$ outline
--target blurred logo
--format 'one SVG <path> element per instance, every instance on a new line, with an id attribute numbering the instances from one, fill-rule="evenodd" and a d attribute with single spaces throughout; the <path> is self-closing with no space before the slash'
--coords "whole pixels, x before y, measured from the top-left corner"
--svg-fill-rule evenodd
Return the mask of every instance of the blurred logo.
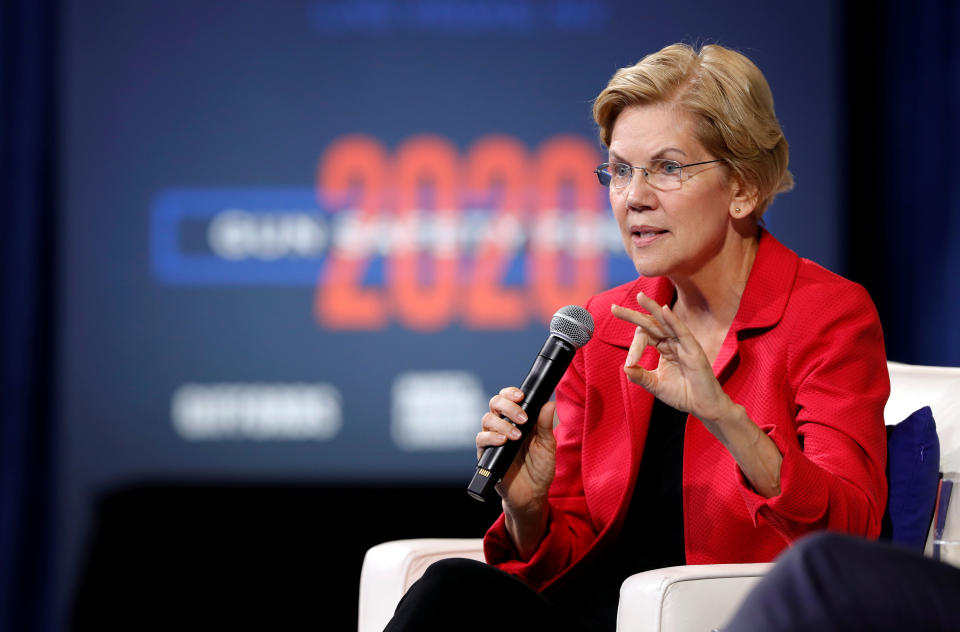
<path id="1" fill-rule="evenodd" d="M 210 384 L 187 383 L 181 386 L 173 393 L 171 411 L 174 428 L 183 439 L 190 441 L 244 440 L 257 441 L 327 441 L 333 439 L 342 428 L 342 396 L 336 387 L 327 383 L 301 384 L 214 383 Z"/>

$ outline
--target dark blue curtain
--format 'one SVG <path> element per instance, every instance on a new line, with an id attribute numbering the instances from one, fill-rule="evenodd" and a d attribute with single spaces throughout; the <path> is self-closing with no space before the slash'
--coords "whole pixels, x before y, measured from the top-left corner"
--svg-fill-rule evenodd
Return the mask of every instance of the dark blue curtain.
<path id="1" fill-rule="evenodd" d="M 54 149 L 55 15 L 53 3 L 45 0 L 4 1 L 0 6 L 0 218 L 0 272 L 0 337 L 0 500 L 0 630 L 37 630 L 49 628 L 52 567 L 50 531 L 52 502 L 51 417 L 52 300 L 53 258 Z"/>
<path id="2" fill-rule="evenodd" d="M 852 277 L 865 285 L 875 299 L 883 322 L 889 359 L 903 362 L 960 366 L 960 155 L 960 5 L 950 0 L 903 3 L 890 1 L 868 6 L 852 2 L 847 13 L 847 131 L 848 269 Z"/>

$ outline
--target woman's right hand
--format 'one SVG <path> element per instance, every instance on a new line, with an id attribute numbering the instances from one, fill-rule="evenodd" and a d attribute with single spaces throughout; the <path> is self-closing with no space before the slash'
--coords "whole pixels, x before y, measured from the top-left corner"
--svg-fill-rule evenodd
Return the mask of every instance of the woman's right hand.
<path id="1" fill-rule="evenodd" d="M 504 508 L 518 514 L 540 513 L 546 506 L 547 493 L 554 477 L 556 456 L 556 442 L 553 431 L 554 423 L 555 403 L 549 402 L 543 406 L 528 439 L 521 448 L 497 488 L 504 502 Z M 476 438 L 478 460 L 484 448 L 520 439 L 520 431 L 511 424 L 509 419 L 521 426 L 529 421 L 520 406 L 524 395 L 517 387 L 506 387 L 490 400 L 490 411 L 482 416 L 482 429 Z"/>

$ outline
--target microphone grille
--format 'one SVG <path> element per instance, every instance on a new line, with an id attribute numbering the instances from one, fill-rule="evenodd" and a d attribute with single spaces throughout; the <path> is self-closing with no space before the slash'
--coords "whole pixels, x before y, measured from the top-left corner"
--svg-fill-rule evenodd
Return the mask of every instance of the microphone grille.
<path id="1" fill-rule="evenodd" d="M 585 309 L 577 305 L 569 305 L 559 309 L 551 319 L 550 328 L 551 333 L 565 339 L 578 348 L 586 344 L 592 336 L 594 329 L 594 322 L 590 313 Z"/>

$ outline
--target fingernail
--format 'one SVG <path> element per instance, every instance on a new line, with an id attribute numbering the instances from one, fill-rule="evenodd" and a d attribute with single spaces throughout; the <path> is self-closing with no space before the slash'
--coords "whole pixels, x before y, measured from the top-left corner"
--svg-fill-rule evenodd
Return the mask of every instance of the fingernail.
<path id="1" fill-rule="evenodd" d="M 528 417 L 525 412 L 521 412 L 517 415 L 517 419 L 522 422 L 526 422 L 528 418 Z"/>
<path id="2" fill-rule="evenodd" d="M 515 439 L 519 439 L 521 435 L 520 429 L 514 428 L 510 431 L 510 434 L 511 438 Z"/>
<path id="3" fill-rule="evenodd" d="M 512 395 L 514 399 L 520 399 L 522 396 L 522 392 L 518 390 L 513 390 Z"/>

